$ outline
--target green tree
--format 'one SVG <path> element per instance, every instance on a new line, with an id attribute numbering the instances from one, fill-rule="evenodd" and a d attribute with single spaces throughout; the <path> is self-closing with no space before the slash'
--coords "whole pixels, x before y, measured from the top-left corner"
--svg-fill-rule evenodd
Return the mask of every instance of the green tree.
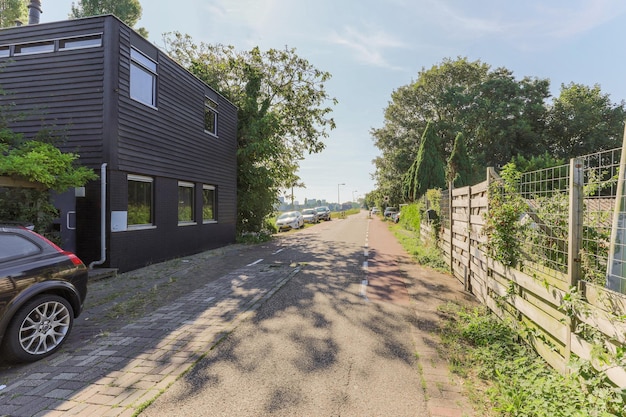
<path id="1" fill-rule="evenodd" d="M 33 223 L 38 232 L 46 234 L 49 227 L 58 214 L 56 208 L 51 204 L 49 189 L 61 193 L 72 187 L 83 186 L 87 181 L 98 178 L 91 169 L 77 165 L 78 155 L 73 153 L 62 153 L 57 146 L 62 143 L 64 138 L 43 127 L 33 138 L 25 138 L 11 129 L 10 125 L 24 115 L 14 113 L 11 105 L 1 105 L 0 110 L 0 175 L 39 184 L 41 188 L 0 188 L 0 219 Z M 7 94 L 0 88 L 0 96 Z"/>
<path id="2" fill-rule="evenodd" d="M 625 115 L 624 102 L 617 104 L 612 103 L 608 94 L 603 94 L 597 84 L 592 87 L 574 83 L 562 85 L 559 97 L 554 99 L 548 114 L 548 135 L 551 140 L 549 150 L 554 157 L 568 159 L 586 154 L 621 147 L 624 128 L 624 119 Z"/>
<path id="3" fill-rule="evenodd" d="M 0 0 L 0 27 L 10 27 L 16 25 L 16 21 L 26 22 L 28 19 L 27 0 Z"/>
<path id="4" fill-rule="evenodd" d="M 263 52 L 258 48 L 238 53 L 233 46 L 201 44 L 196 45 L 189 36 L 178 33 L 171 33 L 164 36 L 165 47 L 170 55 L 194 74 L 238 106 L 238 229 L 239 233 L 260 231 L 267 217 L 273 212 L 281 190 L 292 187 L 301 160 L 305 154 L 321 152 L 326 147 L 322 140 L 328 136 L 328 130 L 335 127 L 334 120 L 329 117 L 336 100 L 328 95 L 324 86 L 331 74 L 317 69 L 306 60 L 298 56 L 294 49 L 277 50 L 273 49 Z"/>
<path id="5" fill-rule="evenodd" d="M 462 133 L 458 133 L 455 139 L 454 146 L 447 165 L 447 178 L 448 182 L 453 182 L 455 187 L 464 187 L 473 183 L 474 175 L 472 166 L 467 154 L 467 150 L 464 138 Z"/>
<path id="6" fill-rule="evenodd" d="M 471 151 L 473 163 L 483 167 L 492 166 L 496 167 L 505 165 L 515 154 L 536 155 L 542 153 L 545 149 L 544 137 L 546 114 L 545 101 L 549 96 L 549 80 L 526 77 L 519 81 L 515 79 L 512 72 L 504 68 L 499 68 L 488 73 L 480 84 L 475 85 L 467 101 L 471 103 L 461 117 L 463 132 L 469 136 L 467 146 Z"/>
<path id="7" fill-rule="evenodd" d="M 77 4 L 72 2 L 71 11 L 69 18 L 72 19 L 107 14 L 113 14 L 128 25 L 133 28 L 141 18 L 142 14 L 142 7 L 139 0 L 78 0 Z M 148 38 L 148 31 L 143 27 L 134 29 L 145 38 Z"/>
<path id="8" fill-rule="evenodd" d="M 428 123 L 423 133 L 420 148 L 414 161 L 404 178 L 404 194 L 410 201 L 414 201 L 418 199 L 426 193 L 429 188 L 445 188 L 445 177 L 444 164 L 437 149 L 437 137 L 434 132 Z"/>
<path id="9" fill-rule="evenodd" d="M 401 189 L 398 180 L 412 165 L 421 141 L 420 134 L 430 121 L 430 127 L 438 138 L 437 150 L 441 159 L 445 161 L 449 159 L 458 131 L 465 134 L 468 159 L 478 172 L 487 166 L 502 166 L 518 153 L 529 155 L 539 154 L 545 150 L 545 130 L 546 110 L 544 102 L 549 95 L 549 81 L 527 77 L 517 81 L 511 72 L 502 67 L 492 70 L 490 66 L 480 61 L 470 61 L 466 58 L 445 59 L 439 64 L 419 72 L 417 80 L 393 91 L 390 104 L 385 110 L 384 127 L 370 131 L 381 154 L 374 161 L 376 168 L 374 176 L 378 187 L 386 191 Z"/>

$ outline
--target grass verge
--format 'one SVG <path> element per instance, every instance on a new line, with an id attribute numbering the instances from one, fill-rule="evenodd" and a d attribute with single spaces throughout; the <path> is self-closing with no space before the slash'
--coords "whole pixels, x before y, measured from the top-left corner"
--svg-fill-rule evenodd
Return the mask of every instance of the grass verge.
<path id="1" fill-rule="evenodd" d="M 580 362 L 572 365 L 570 375 L 562 375 L 548 365 L 520 336 L 513 328 L 490 313 L 485 306 L 470 309 L 451 303 L 438 308 L 445 321 L 439 332 L 443 343 L 440 353 L 451 365 L 452 371 L 466 379 L 470 398 L 480 413 L 485 416 L 582 417 L 626 417 L 625 393 L 614 387 L 603 376 L 592 371 L 588 363 Z"/>
<path id="2" fill-rule="evenodd" d="M 579 361 L 571 363 L 569 375 L 562 375 L 551 367 L 524 340 L 511 323 L 504 322 L 491 313 L 485 305 L 470 309 L 455 303 L 448 303 L 438 309 L 443 322 L 438 331 L 442 342 L 439 352 L 440 356 L 448 361 L 452 371 L 464 379 L 467 393 L 478 415 L 493 417 L 626 417 L 626 390 L 621 390 L 612 385 L 604 375 L 594 371 L 588 361 Z M 424 246 L 416 233 L 405 229 L 401 225 L 394 224 L 389 227 L 404 248 L 420 264 L 446 272 L 448 268 L 436 247 Z"/>

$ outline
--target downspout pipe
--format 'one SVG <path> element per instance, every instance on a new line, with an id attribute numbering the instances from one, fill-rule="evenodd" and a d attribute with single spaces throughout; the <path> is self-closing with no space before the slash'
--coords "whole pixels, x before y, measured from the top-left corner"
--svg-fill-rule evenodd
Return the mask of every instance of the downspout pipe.
<path id="1" fill-rule="evenodd" d="M 101 168 L 101 225 L 100 229 L 101 247 L 101 257 L 99 260 L 91 262 L 89 265 L 89 269 L 93 269 L 94 265 L 102 265 L 106 260 L 106 208 L 107 204 L 106 195 L 106 184 L 107 180 L 106 175 L 106 171 L 107 163 L 102 163 Z"/>

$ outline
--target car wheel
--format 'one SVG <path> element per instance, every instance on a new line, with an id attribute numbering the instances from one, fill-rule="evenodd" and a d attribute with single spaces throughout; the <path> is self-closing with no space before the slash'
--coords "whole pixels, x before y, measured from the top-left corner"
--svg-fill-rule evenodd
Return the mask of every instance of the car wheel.
<path id="1" fill-rule="evenodd" d="M 28 362 L 38 360 L 47 356 L 58 350 L 67 338 L 73 325 L 74 314 L 70 303 L 63 298 L 55 295 L 44 294 L 37 297 L 27 303 L 18 310 L 8 327 L 4 337 L 5 341 L 4 348 L 6 356 L 14 360 Z"/>

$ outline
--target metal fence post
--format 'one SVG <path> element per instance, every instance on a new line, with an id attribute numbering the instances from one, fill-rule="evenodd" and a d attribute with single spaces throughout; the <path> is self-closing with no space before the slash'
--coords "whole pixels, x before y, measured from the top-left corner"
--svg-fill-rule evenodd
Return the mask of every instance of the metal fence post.
<path id="1" fill-rule="evenodd" d="M 570 191 L 569 206 L 569 228 L 568 251 L 568 268 L 569 286 L 576 287 L 580 278 L 581 269 L 580 256 L 580 251 L 582 247 L 583 229 L 583 217 L 584 209 L 583 205 L 584 167 L 583 159 L 579 158 L 570 159 L 570 182 L 569 187 Z"/>

